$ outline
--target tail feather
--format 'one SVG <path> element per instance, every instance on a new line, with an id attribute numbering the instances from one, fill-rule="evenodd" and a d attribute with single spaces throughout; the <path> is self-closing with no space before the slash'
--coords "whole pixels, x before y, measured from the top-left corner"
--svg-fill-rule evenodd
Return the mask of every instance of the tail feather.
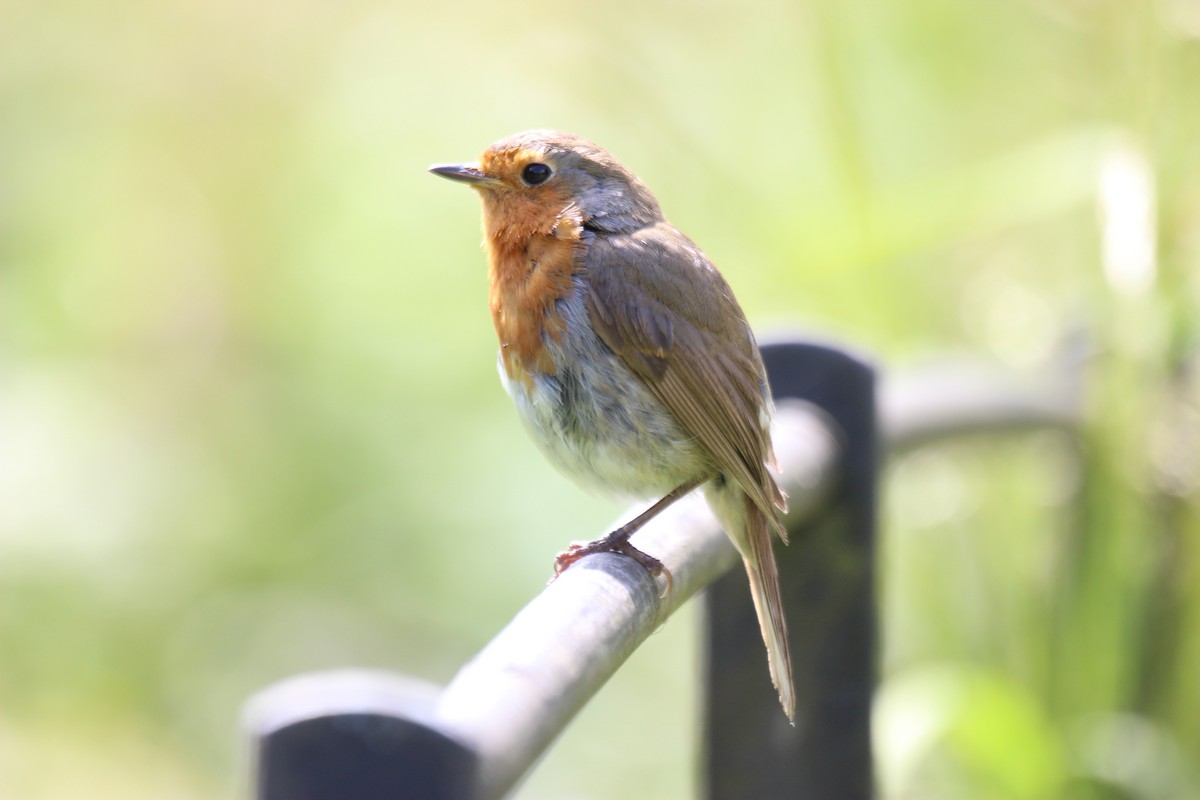
<path id="1" fill-rule="evenodd" d="M 762 636 L 766 649 L 771 679 L 779 695 L 780 703 L 789 720 L 794 723 L 796 703 L 789 643 L 780 590 L 779 576 L 772 548 L 771 529 L 782 529 L 782 522 L 769 506 L 765 511 L 749 493 L 730 481 L 713 481 L 705 485 L 705 493 L 711 507 L 743 559 Z"/>
<path id="2" fill-rule="evenodd" d="M 789 720 L 794 723 L 795 709 L 795 698 L 789 642 L 780 591 L 779 576 L 771 545 L 770 522 L 749 496 L 743 494 L 744 540 L 739 542 L 737 536 L 732 537 L 742 554 L 763 639 L 766 646 L 771 679 L 779 695 L 780 703 Z"/>

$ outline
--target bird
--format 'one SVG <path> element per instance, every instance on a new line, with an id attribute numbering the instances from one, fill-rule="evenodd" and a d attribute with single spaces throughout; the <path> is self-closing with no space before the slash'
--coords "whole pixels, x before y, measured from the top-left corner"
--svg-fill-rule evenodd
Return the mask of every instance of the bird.
<path id="1" fill-rule="evenodd" d="M 657 501 L 632 520 L 593 542 L 572 545 L 555 559 L 555 576 L 586 555 L 602 552 L 625 553 L 670 585 L 670 573 L 659 560 L 631 545 L 630 536 L 656 514 L 698 487 L 743 560 L 766 651 L 769 673 L 786 716 L 794 722 L 795 698 L 788 636 L 771 536 L 774 532 L 786 545 L 786 497 L 773 475 L 778 469 L 771 441 L 772 396 L 754 334 L 728 283 L 699 247 L 666 220 L 657 200 L 644 183 L 610 153 L 581 136 L 538 128 L 506 137 L 490 145 L 476 162 L 432 165 L 429 172 L 474 188 L 481 198 L 491 317 L 500 343 L 498 365 L 501 381 L 534 441 L 553 464 L 579 484 L 612 494 Z"/>

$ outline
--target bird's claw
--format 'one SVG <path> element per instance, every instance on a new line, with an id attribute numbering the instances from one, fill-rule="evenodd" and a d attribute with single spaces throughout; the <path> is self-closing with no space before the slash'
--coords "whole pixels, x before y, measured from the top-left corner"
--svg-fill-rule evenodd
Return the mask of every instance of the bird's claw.
<path id="1" fill-rule="evenodd" d="M 554 573 L 550 582 L 554 581 L 569 567 L 586 556 L 598 553 L 618 553 L 629 557 L 641 565 L 654 577 L 664 577 L 665 587 L 659 597 L 664 597 L 671 591 L 673 584 L 672 575 L 662 562 L 638 549 L 626 540 L 613 541 L 610 537 L 606 537 L 585 544 L 573 543 L 554 559 Z"/>

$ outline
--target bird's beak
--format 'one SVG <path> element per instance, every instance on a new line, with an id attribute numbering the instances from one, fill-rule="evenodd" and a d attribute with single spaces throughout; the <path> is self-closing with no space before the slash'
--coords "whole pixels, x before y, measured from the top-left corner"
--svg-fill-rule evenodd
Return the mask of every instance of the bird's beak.
<path id="1" fill-rule="evenodd" d="M 503 182 L 484 173 L 477 164 L 442 164 L 429 167 L 429 172 L 454 181 L 466 183 L 478 188 L 497 188 L 503 186 Z"/>

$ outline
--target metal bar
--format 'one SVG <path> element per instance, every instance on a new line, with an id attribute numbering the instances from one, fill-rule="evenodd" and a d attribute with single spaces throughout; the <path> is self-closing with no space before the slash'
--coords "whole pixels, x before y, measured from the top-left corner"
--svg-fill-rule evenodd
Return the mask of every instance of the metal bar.
<path id="1" fill-rule="evenodd" d="M 875 680 L 877 635 L 874 595 L 874 541 L 878 466 L 874 367 L 842 350 L 792 342 L 764 345 L 763 356 L 777 401 L 794 398 L 819 406 L 836 433 L 841 450 L 835 490 L 818 513 L 787 520 L 791 546 L 775 546 L 793 663 L 797 701 L 795 728 L 788 726 L 767 675 L 755 612 L 745 577 L 736 569 L 719 578 L 706 594 L 704 757 L 705 795 L 712 800 L 771 800 L 780 796 L 868 800 L 873 792 L 870 715 Z"/>
<path id="2" fill-rule="evenodd" d="M 1049 375 L 1020 379 L 1008 371 L 971 362 L 944 363 L 884 378 L 881 386 L 880 423 L 885 448 L 891 456 L 938 441 L 961 436 L 1013 431 L 1047 429 L 1076 430 L 1081 422 L 1081 363 L 1072 364 Z"/>

